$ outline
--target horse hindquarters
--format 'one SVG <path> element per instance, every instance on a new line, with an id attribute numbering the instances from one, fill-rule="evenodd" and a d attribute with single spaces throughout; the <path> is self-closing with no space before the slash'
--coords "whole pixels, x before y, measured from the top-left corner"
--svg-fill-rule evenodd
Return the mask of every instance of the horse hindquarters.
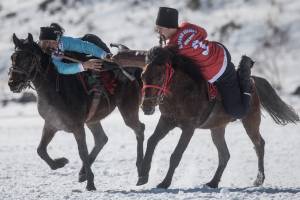
<path id="1" fill-rule="evenodd" d="M 263 184 L 265 178 L 264 169 L 264 154 L 265 142 L 261 135 L 259 131 L 260 121 L 261 121 L 260 104 L 265 108 L 275 122 L 282 125 L 293 122 L 294 123 L 299 122 L 299 117 L 296 112 L 279 97 L 276 92 L 267 80 L 263 78 L 253 76 L 255 83 L 255 88 L 254 92 L 252 96 L 251 108 L 246 117 L 242 119 L 242 121 L 247 133 L 255 147 L 255 149 L 258 159 L 258 172 L 256 180 L 254 182 L 254 186 L 259 186 Z"/>

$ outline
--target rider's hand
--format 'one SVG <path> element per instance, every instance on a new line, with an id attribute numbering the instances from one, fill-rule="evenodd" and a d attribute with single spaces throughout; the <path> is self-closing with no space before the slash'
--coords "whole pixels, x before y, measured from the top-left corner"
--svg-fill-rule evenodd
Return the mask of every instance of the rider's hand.
<path id="1" fill-rule="evenodd" d="M 89 60 L 83 63 L 82 64 L 85 70 L 91 69 L 92 70 L 98 70 L 102 68 L 102 61 L 98 59 L 92 59 L 90 60 Z"/>

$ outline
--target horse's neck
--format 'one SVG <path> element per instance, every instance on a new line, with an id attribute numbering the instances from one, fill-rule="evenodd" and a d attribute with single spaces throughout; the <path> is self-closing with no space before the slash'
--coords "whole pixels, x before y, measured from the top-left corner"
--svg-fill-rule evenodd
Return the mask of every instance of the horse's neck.
<path id="1" fill-rule="evenodd" d="M 188 88 L 189 88 L 196 91 L 194 92 L 198 92 L 203 89 L 204 81 L 203 79 L 197 81 L 193 80 L 189 75 L 182 71 L 177 69 L 175 72 L 171 82 L 170 89 L 177 93 L 181 91 L 179 90 L 185 90 Z"/>
<path id="2" fill-rule="evenodd" d="M 50 91 L 52 94 L 56 94 L 54 93 L 56 90 L 56 82 L 57 72 L 55 72 L 53 64 L 50 57 L 43 57 L 42 61 L 42 65 L 40 70 L 38 70 L 38 71 L 32 82 L 36 90 L 38 95 L 45 95 L 49 93 Z"/>

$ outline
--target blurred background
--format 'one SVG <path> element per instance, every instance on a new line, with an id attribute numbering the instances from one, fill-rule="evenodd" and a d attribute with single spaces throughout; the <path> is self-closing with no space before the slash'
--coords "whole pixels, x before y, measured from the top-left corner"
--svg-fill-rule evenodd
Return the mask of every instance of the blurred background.
<path id="1" fill-rule="evenodd" d="M 107 43 L 116 42 L 122 43 L 134 49 L 148 49 L 158 44 L 157 35 L 154 31 L 155 19 L 159 6 L 170 6 L 178 9 L 180 14 L 179 21 L 188 21 L 202 26 L 207 30 L 209 39 L 221 42 L 230 50 L 233 60 L 237 65 L 242 54 L 246 54 L 252 57 L 256 62 L 254 69 L 254 73 L 263 75 L 271 81 L 276 88 L 292 93 L 300 83 L 299 71 L 300 55 L 300 2 L 296 0 L 186 0 L 179 1 L 175 0 L 129 0 L 123 1 L 109 0 L 10 0 L 0 0 L 0 17 L 1 21 L 0 38 L 0 73 L 1 89 L 6 91 L 7 71 L 10 64 L 10 56 L 14 47 L 11 39 L 14 32 L 21 38 L 26 37 L 28 32 L 32 33 L 37 41 L 40 26 L 48 26 L 52 22 L 58 22 L 66 29 L 65 35 L 79 37 L 87 33 L 94 33 Z"/>

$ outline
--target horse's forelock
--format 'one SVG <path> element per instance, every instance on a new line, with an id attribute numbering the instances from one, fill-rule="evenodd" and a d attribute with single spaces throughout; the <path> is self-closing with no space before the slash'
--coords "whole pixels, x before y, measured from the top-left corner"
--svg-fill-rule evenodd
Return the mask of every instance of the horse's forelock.
<path id="1" fill-rule="evenodd" d="M 20 42 L 21 40 L 21 45 L 20 47 L 16 47 L 16 50 L 23 50 L 31 52 L 34 54 L 39 55 L 43 55 L 42 49 L 40 47 L 37 43 L 33 41 L 34 42 L 32 42 L 27 39 L 21 39 Z"/>
<path id="2" fill-rule="evenodd" d="M 35 42 L 33 42 L 32 45 L 33 51 L 38 54 L 41 55 L 43 55 L 44 54 L 40 46 Z"/>

